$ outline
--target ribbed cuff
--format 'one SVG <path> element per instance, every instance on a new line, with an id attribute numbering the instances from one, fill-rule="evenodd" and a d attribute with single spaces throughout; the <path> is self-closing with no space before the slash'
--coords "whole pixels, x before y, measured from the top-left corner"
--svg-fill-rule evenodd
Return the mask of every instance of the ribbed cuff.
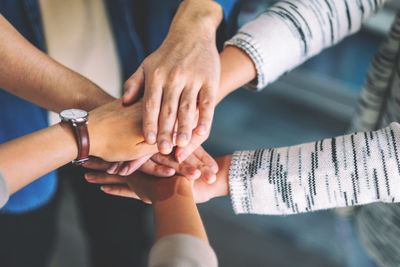
<path id="1" fill-rule="evenodd" d="M 268 83 L 265 76 L 263 57 L 261 51 L 259 44 L 255 40 L 252 35 L 242 32 L 238 32 L 235 36 L 226 42 L 225 41 L 225 46 L 229 46 L 229 45 L 238 47 L 242 50 L 250 57 L 254 64 L 256 68 L 257 74 L 257 78 L 252 81 L 246 85 L 249 89 L 256 90 L 260 90 L 264 88 Z"/>
<path id="2" fill-rule="evenodd" d="M 1 208 L 8 202 L 9 196 L 10 194 L 8 185 L 0 169 L 0 208 Z"/>
<path id="3" fill-rule="evenodd" d="M 229 187 L 231 200 L 234 212 L 238 214 L 243 213 L 250 213 L 252 209 L 252 204 L 250 199 L 248 190 L 250 182 L 248 178 L 249 176 L 249 165 L 252 159 L 254 152 L 252 151 L 238 151 L 233 154 L 233 156 L 230 167 L 229 174 Z"/>

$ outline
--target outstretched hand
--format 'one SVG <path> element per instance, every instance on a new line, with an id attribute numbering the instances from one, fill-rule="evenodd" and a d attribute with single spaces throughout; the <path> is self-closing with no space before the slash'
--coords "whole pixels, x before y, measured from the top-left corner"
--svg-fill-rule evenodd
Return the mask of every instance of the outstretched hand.
<path id="1" fill-rule="evenodd" d="M 188 145 L 192 137 L 192 133 L 202 137 L 203 141 L 207 138 L 211 126 L 219 83 L 220 69 L 220 61 L 216 45 L 216 30 L 222 18 L 222 8 L 213 1 L 183 1 L 180 6 L 166 38 L 160 47 L 152 54 L 146 58 L 138 69 L 125 83 L 125 92 L 123 99 L 125 104 L 132 103 L 139 95 L 139 90 L 144 86 L 143 107 L 143 132 L 145 140 L 149 145 L 157 143 L 159 151 L 163 154 L 171 154 L 174 145 L 173 138 L 175 126 L 177 121 L 177 132 L 176 143 L 180 148 Z M 193 131 L 193 126 L 196 116 L 196 109 L 199 109 L 199 120 Z M 198 147 L 201 143 L 196 142 Z"/>

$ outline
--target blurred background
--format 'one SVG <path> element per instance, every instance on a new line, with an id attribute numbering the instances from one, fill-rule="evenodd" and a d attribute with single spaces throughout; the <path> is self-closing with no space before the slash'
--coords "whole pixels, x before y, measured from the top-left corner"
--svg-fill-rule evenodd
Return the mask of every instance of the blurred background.
<path id="1" fill-rule="evenodd" d="M 278 147 L 302 143 L 343 134 L 349 125 L 370 62 L 388 30 L 400 5 L 400 1 L 394 1 L 378 13 L 365 24 L 361 32 L 345 40 L 338 45 L 324 52 L 258 93 L 242 88 L 225 99 L 217 108 L 211 135 L 204 147 L 214 155 L 223 155 L 238 150 Z M 372 266 L 355 240 L 348 219 L 340 217 L 330 210 L 286 217 L 274 216 L 235 215 L 228 198 L 214 200 L 198 206 L 209 235 L 210 241 L 218 256 L 221 267 L 268 266 Z M 76 266 L 87 266 L 87 250 L 83 234 L 80 229 L 78 215 L 72 194 L 66 184 L 63 196 L 59 220 L 59 238 L 52 262 L 52 267 Z M 268 8 L 275 1 L 249 0 L 242 4 L 237 21 L 238 25 L 242 25 Z M 152 232 L 152 216 L 150 211 L 148 215 L 149 226 L 147 231 Z"/>

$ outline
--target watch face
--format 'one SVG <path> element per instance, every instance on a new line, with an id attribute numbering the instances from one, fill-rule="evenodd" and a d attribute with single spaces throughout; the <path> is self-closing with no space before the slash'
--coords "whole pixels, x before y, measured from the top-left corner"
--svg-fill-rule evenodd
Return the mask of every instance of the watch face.
<path id="1" fill-rule="evenodd" d="M 76 120 L 84 118 L 86 118 L 88 114 L 86 111 L 78 109 L 69 109 L 61 112 L 60 115 L 61 119 L 66 120 Z"/>

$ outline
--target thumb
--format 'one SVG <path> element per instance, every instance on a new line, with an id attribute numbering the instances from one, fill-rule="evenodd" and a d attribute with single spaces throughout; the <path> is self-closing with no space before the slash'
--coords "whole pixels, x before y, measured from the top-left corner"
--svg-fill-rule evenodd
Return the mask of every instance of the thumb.
<path id="1" fill-rule="evenodd" d="M 139 90 L 143 87 L 144 79 L 144 71 L 142 65 L 141 65 L 133 75 L 125 82 L 124 87 L 124 94 L 122 98 L 123 104 L 127 105 L 131 104 L 138 99 L 141 93 L 141 90 Z"/>

